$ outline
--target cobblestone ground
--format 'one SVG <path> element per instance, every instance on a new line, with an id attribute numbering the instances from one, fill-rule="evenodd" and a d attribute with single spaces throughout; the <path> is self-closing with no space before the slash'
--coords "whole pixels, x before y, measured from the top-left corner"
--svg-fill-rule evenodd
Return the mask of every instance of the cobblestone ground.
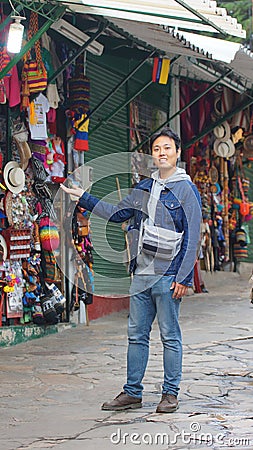
<path id="1" fill-rule="evenodd" d="M 0 450 L 33 449 L 80 450 L 125 448 L 130 449 L 215 449 L 232 448 L 253 450 L 253 422 L 252 399 L 253 373 L 253 307 L 249 299 L 250 288 L 247 274 L 241 275 L 229 272 L 204 275 L 209 294 L 189 294 L 182 303 L 181 317 L 184 345 L 183 378 L 181 385 L 179 410 L 172 414 L 155 414 L 155 408 L 160 399 L 162 376 L 162 351 L 157 324 L 153 328 L 151 339 L 150 359 L 144 382 L 143 409 L 126 412 L 105 412 L 100 409 L 101 403 L 112 398 L 121 391 L 125 379 L 127 311 L 93 321 L 89 327 L 81 325 L 61 333 L 0 350 L 1 356 L 0 387 Z"/>

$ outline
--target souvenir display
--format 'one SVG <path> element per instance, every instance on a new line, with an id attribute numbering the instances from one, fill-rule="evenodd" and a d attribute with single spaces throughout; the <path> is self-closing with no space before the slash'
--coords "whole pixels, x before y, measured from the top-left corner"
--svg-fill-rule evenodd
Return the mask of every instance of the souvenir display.
<path id="1" fill-rule="evenodd" d="M 250 191 L 250 178 L 245 175 L 245 167 L 250 158 L 248 142 L 250 143 L 250 132 L 244 134 L 242 129 L 238 126 L 231 131 L 229 123 L 225 121 L 221 125 L 216 126 L 206 140 L 195 145 L 192 151 L 193 156 L 190 161 L 189 171 L 201 194 L 203 217 L 203 234 L 201 242 L 201 248 L 202 268 L 209 271 L 223 270 L 227 263 L 232 262 L 235 270 L 238 262 L 247 260 L 248 254 L 247 245 L 249 241 L 244 229 L 253 216 L 253 202 L 249 199 Z M 252 130 L 252 121 L 249 129 Z"/>
<path id="2" fill-rule="evenodd" d="M 102 58 L 89 54 L 102 45 L 107 46 L 108 38 L 118 40 L 107 28 L 94 41 L 76 49 L 77 42 L 62 38 L 60 30 L 52 26 L 37 39 L 40 34 L 47 26 L 41 10 L 37 12 L 24 6 L 26 20 L 23 49 L 31 48 L 25 53 L 21 50 L 19 64 L 7 51 L 6 38 L 9 24 L 3 19 L 0 35 L 0 72 L 10 64 L 15 66 L 0 80 L 0 326 L 37 324 L 43 326 L 69 320 L 69 314 L 76 310 L 87 313 L 86 307 L 93 302 L 94 286 L 92 228 L 88 212 L 77 207 L 75 196 L 64 197 L 59 185 L 68 178 L 68 186 L 86 186 L 91 184 L 90 168 L 85 163 L 110 152 L 128 151 L 133 186 L 152 173 L 155 167 L 150 154 L 149 139 L 153 130 L 160 130 L 169 119 L 168 103 L 172 110 L 172 128 L 179 130 L 182 144 L 178 165 L 185 168 L 198 188 L 201 197 L 203 221 L 201 229 L 201 241 L 197 273 L 200 266 L 207 271 L 225 270 L 250 256 L 249 224 L 253 216 L 253 204 L 250 168 L 253 160 L 253 121 L 252 104 L 233 117 L 228 110 L 228 90 L 220 83 L 214 87 L 203 80 L 188 79 L 188 69 L 181 74 L 181 65 L 170 65 L 170 58 L 155 53 L 152 76 L 153 81 L 161 86 L 149 86 L 150 92 L 134 84 L 141 82 L 141 73 L 133 79 L 122 75 L 125 70 L 132 76 L 135 72 L 125 64 L 111 71 L 116 54 L 112 55 L 116 47 L 107 48 Z M 62 14 L 68 18 L 59 20 L 55 10 L 55 26 L 62 22 L 70 25 L 71 19 L 69 11 Z M 94 28 L 87 14 L 84 25 L 90 38 Z M 71 202 L 74 210 L 67 230 L 65 220 Z M 10 16 L 11 3 L 5 2 L 2 7 Z M 169 89 L 162 91 L 162 84 L 168 84 Z M 162 92 L 172 96 L 170 103 Z M 101 170 L 106 172 L 107 167 L 105 163 Z M 230 90 L 234 101 L 236 94 Z M 68 284 L 68 276 L 74 286 Z M 196 280 L 202 293 L 201 283 Z M 117 92 L 112 102 L 110 97 Z M 106 192 L 108 185 L 101 188 Z M 91 134 L 92 144 L 88 141 Z M 88 174 L 83 169 L 84 164 Z"/>
<path id="3" fill-rule="evenodd" d="M 2 158 L 1 168 L 2 168 L 1 198 L 0 223 L 0 262 L 1 284 L 0 326 L 34 324 L 40 326 L 56 323 L 64 319 L 66 312 L 66 301 L 58 286 L 62 286 L 61 278 L 54 252 L 60 246 L 60 235 L 56 224 L 57 216 L 53 204 L 53 192 L 50 186 L 49 181 L 60 182 L 64 180 L 65 170 L 65 155 L 64 144 L 56 135 L 50 140 L 54 154 L 53 159 L 54 169 L 50 172 L 46 160 L 50 144 L 48 140 L 42 143 L 41 138 L 47 138 L 47 124 L 45 114 L 39 121 L 41 125 L 38 130 L 37 114 L 48 99 L 40 95 L 31 102 L 25 119 L 19 117 L 11 121 L 11 140 L 12 159 L 4 163 Z M 33 135 L 29 138 L 29 131 Z M 50 283 L 47 287 L 46 282 Z"/>

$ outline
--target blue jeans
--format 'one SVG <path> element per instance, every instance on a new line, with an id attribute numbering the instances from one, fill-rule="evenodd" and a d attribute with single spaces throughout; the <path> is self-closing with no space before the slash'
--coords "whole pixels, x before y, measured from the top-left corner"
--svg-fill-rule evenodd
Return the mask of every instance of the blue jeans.
<path id="1" fill-rule="evenodd" d="M 124 392 L 134 397 L 141 398 L 143 389 L 142 380 L 144 376 L 148 360 L 149 352 L 149 344 L 151 328 L 156 315 L 158 320 L 160 335 L 163 347 L 164 382 L 162 388 L 162 393 L 177 395 L 179 391 L 179 384 L 181 379 L 182 367 L 182 343 L 181 332 L 178 320 L 181 299 L 176 299 L 172 298 L 173 290 L 170 289 L 171 285 L 175 278 L 174 276 L 162 276 L 160 279 L 155 276 L 136 275 L 133 280 L 130 289 L 130 311 L 128 327 L 127 379 L 127 383 L 124 386 Z"/>

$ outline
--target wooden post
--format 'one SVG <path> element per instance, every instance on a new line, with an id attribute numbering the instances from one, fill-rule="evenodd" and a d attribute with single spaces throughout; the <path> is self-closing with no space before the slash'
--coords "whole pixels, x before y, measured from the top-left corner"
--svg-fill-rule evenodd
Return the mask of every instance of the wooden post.
<path id="1" fill-rule="evenodd" d="M 229 229 L 228 208 L 228 164 L 226 159 L 224 159 L 224 184 L 223 188 L 224 194 L 224 217 L 223 215 L 224 223 L 224 236 L 226 245 L 225 248 L 225 262 L 229 260 Z"/>
<path id="2" fill-rule="evenodd" d="M 129 242 L 128 239 L 127 234 L 125 231 L 124 234 L 126 246 L 127 255 L 129 263 L 130 263 L 131 259 L 130 252 Z M 116 182 L 118 193 L 119 199 L 121 202 L 122 198 L 120 186 L 119 180 L 117 176 L 116 178 Z"/>
<path id="3" fill-rule="evenodd" d="M 82 281 L 84 288 L 86 285 L 83 275 L 82 271 L 82 267 L 80 264 L 78 267 L 78 274 L 80 277 Z M 86 325 L 89 326 L 89 321 L 88 310 L 88 306 L 89 305 L 85 304 L 86 321 Z"/>

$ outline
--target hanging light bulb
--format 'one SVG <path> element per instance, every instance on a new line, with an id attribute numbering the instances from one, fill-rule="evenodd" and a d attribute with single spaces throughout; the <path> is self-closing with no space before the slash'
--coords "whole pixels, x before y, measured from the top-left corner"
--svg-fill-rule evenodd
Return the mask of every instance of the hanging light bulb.
<path id="1" fill-rule="evenodd" d="M 26 20 L 24 19 L 26 18 L 19 15 L 17 16 L 11 16 L 14 21 L 9 27 L 9 31 L 7 43 L 7 51 L 11 53 L 19 53 L 21 49 L 22 41 L 23 37 L 24 27 L 21 23 L 21 20 Z"/>

